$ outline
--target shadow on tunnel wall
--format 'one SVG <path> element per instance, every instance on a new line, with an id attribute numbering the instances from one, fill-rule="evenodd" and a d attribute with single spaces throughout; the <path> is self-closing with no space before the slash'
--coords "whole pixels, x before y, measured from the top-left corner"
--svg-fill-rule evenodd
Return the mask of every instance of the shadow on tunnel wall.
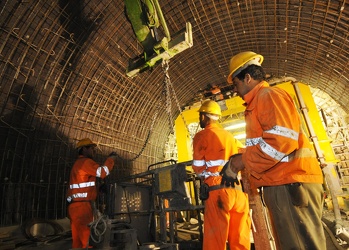
<path id="1" fill-rule="evenodd" d="M 65 198 L 66 182 L 68 179 L 73 157 L 66 157 L 67 153 L 71 152 L 71 146 L 66 143 L 69 140 L 57 132 L 55 128 L 50 126 L 49 122 L 43 123 L 38 116 L 35 115 L 33 108 L 37 103 L 37 95 L 32 86 L 25 84 L 20 84 L 12 89 L 6 104 L 6 108 L 1 117 L 0 130 L 0 136 L 1 146 L 0 150 L 1 168 L 1 192 L 2 196 L 1 203 L 1 226 L 18 224 L 29 218 L 33 218 L 38 217 L 47 219 L 60 218 L 65 217 L 66 210 L 65 203 Z"/>
<path id="2" fill-rule="evenodd" d="M 82 0 L 68 1 L 70 0 L 59 0 L 59 6 L 65 10 L 65 14 L 61 14 L 59 19 L 62 26 L 65 27 L 64 31 L 61 35 L 69 41 L 73 41 L 67 44 L 68 45 L 64 52 L 64 56 L 60 62 L 62 66 L 64 66 L 71 70 L 75 69 L 81 55 L 80 50 L 87 40 L 92 32 L 96 27 L 96 23 L 98 20 L 93 21 L 84 16 L 84 1 Z"/>
<path id="3" fill-rule="evenodd" d="M 0 158 L 1 204 L 0 208 L 1 212 L 0 225 L 5 226 L 20 224 L 31 218 L 58 219 L 66 217 L 66 192 L 71 168 L 77 156 L 75 145 L 68 144 L 69 138 L 57 132 L 57 128 L 52 123 L 43 121 L 33 110 L 38 101 L 33 87 L 26 84 L 20 84 L 12 89 L 0 119 Z M 115 169 L 104 181 L 97 179 L 97 187 L 100 191 L 99 198 L 99 204 L 108 203 L 108 185 L 112 184 L 121 176 L 128 176 L 132 167 L 132 161 L 120 157 L 117 161 Z M 95 160 L 102 164 L 108 152 L 102 152 L 98 151 Z"/>
<path id="4" fill-rule="evenodd" d="M 43 53 L 39 54 L 29 52 L 36 52 L 36 46 L 30 47 L 25 55 L 25 62 L 38 62 L 33 64 L 30 72 L 42 72 L 36 75 L 24 71 L 18 74 L 21 65 L 18 65 L 18 71 L 14 66 L 22 59 L 27 43 L 16 43 L 18 34 L 14 32 L 16 40 L 11 36 L 5 47 L 14 58 L 9 58 L 9 63 L 1 64 L 5 65 L 1 84 L 3 97 L 0 109 L 0 198 L 0 226 L 7 226 L 19 224 L 31 218 L 58 219 L 66 217 L 66 210 L 67 206 L 65 196 L 71 168 L 77 156 L 74 139 L 78 138 L 74 130 L 70 130 L 69 125 L 61 123 L 55 116 L 59 114 L 65 118 L 66 112 L 65 105 L 70 102 L 69 98 L 72 94 L 75 84 L 81 80 L 77 74 L 69 74 L 77 71 L 82 64 L 81 59 L 91 34 L 96 28 L 96 20 L 102 16 L 99 11 L 99 16 L 91 18 L 83 7 L 86 2 L 81 0 L 75 1 L 59 0 L 58 4 L 61 8 L 59 23 L 60 27 L 52 26 L 52 31 L 62 30 L 63 39 L 52 32 L 38 32 L 38 36 L 34 38 L 33 45 L 43 42 L 42 52 L 51 50 L 51 44 L 46 44 L 46 38 L 55 39 L 55 56 Z M 133 161 L 126 159 L 132 159 L 129 151 L 118 152 L 123 157 L 118 160 L 117 165 L 105 182 L 112 183 L 122 176 L 130 175 L 133 167 Z M 105 145 L 102 151 L 97 152 L 96 161 L 102 163 L 110 152 Z M 28 26 L 43 25 L 39 28 L 46 27 L 55 17 L 53 13 L 46 23 L 28 23 Z M 101 189 L 101 199 L 106 196 L 106 191 Z M 55 105 L 55 113 L 48 107 Z M 17 11 L 19 5 L 13 8 L 13 12 Z M 55 82 L 62 83 L 63 89 L 60 84 L 56 86 Z M 56 68 L 55 61 L 60 62 Z M 22 41 L 19 36 L 18 41 Z M 60 49 L 65 50 L 61 53 Z M 62 40 L 61 44 L 58 39 Z"/>

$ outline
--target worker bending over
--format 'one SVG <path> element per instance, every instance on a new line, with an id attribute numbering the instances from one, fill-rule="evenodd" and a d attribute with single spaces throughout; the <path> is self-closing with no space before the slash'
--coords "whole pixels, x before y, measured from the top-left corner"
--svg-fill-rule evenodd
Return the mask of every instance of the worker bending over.
<path id="1" fill-rule="evenodd" d="M 76 147 L 78 151 L 78 158 L 75 162 L 71 170 L 67 196 L 67 200 L 69 204 L 68 211 L 69 218 L 70 218 L 72 234 L 72 248 L 93 248 L 89 245 L 90 229 L 88 225 L 94 220 L 94 203 L 97 197 L 96 182 L 96 177 L 102 178 L 102 179 L 109 175 L 111 170 L 113 169 L 116 158 L 116 153 L 111 153 L 102 166 L 93 160 L 95 153 L 95 149 L 96 145 L 90 139 L 86 138 L 79 141 Z"/>
<path id="2" fill-rule="evenodd" d="M 313 250 L 320 249 L 326 249 L 326 243 L 321 219 L 323 204 L 323 175 L 314 150 L 307 136 L 302 129 L 301 118 L 292 98 L 286 91 L 276 87 L 270 87 L 265 80 L 265 73 L 261 65 L 263 61 L 263 56 L 250 51 L 240 53 L 232 57 L 230 61 L 230 70 L 227 81 L 233 84 L 234 90 L 245 102 L 246 140 L 246 148 L 243 153 L 231 157 L 229 164 L 231 170 L 236 173 L 245 169 L 250 177 L 251 188 L 261 188 L 264 202 L 270 214 L 273 231 L 276 241 L 277 249 L 309 249 Z"/>
<path id="3" fill-rule="evenodd" d="M 199 110 L 199 119 L 202 130 L 196 134 L 193 140 L 193 169 L 199 177 L 201 177 L 204 183 L 201 190 L 201 198 L 205 199 L 204 220 L 203 250 L 225 250 L 227 240 L 229 245 L 229 250 L 239 250 L 250 249 L 250 231 L 251 221 L 249 215 L 249 207 L 247 194 L 241 191 L 241 185 L 236 185 L 236 188 L 232 187 L 220 186 L 222 177 L 219 174 L 223 167 L 228 161 L 230 156 L 239 152 L 239 148 L 242 148 L 242 144 L 234 138 L 232 134 L 222 128 L 217 122 L 221 114 L 220 106 L 212 100 L 208 100 L 203 103 Z M 203 193 L 202 190 L 208 191 Z"/>

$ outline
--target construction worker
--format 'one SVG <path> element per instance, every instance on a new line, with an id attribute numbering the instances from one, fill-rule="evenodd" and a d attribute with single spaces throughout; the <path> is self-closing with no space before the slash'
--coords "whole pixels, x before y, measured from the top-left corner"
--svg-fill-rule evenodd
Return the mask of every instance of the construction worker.
<path id="1" fill-rule="evenodd" d="M 276 87 L 270 87 L 265 80 L 265 73 L 261 65 L 263 61 L 263 56 L 250 51 L 237 54 L 230 59 L 228 82 L 233 84 L 235 92 L 245 101 L 246 141 L 246 148 L 244 152 L 231 157 L 229 162 L 230 170 L 235 173 L 244 169 L 249 175 L 251 188 L 260 188 L 263 194 L 263 200 L 269 212 L 277 249 L 326 249 L 326 243 L 321 219 L 323 204 L 323 175 L 315 152 L 302 128 L 300 115 L 295 106 L 292 98 L 286 91 Z"/>
<path id="2" fill-rule="evenodd" d="M 223 186 L 221 184 L 221 177 L 219 174 L 223 167 L 228 161 L 230 156 L 239 152 L 239 148 L 243 148 L 242 144 L 234 138 L 232 134 L 222 128 L 217 122 L 221 115 L 221 109 L 218 103 L 211 100 L 203 102 L 199 110 L 199 115 L 200 127 L 204 129 L 200 131 L 195 135 L 193 142 L 193 169 L 202 180 L 203 184 L 200 193 L 201 198 L 204 202 L 205 207 L 204 212 L 204 221 L 203 250 L 225 250 L 228 240 L 229 250 L 238 250 L 250 249 L 250 231 L 251 221 L 249 215 L 249 207 L 247 194 L 241 191 L 241 185 L 235 185 L 236 188 Z"/>
<path id="3" fill-rule="evenodd" d="M 97 197 L 96 182 L 96 177 L 103 178 L 109 175 L 111 170 L 113 169 L 116 158 L 116 153 L 111 153 L 106 160 L 103 165 L 96 163 L 93 159 L 95 155 L 95 149 L 97 145 L 88 138 L 86 138 L 79 141 L 76 146 L 78 153 L 78 158 L 75 162 L 71 170 L 67 196 L 67 200 L 69 204 L 68 211 L 72 233 L 72 248 L 93 248 L 89 245 L 90 229 L 88 225 L 94 220 L 95 208 L 94 203 Z"/>

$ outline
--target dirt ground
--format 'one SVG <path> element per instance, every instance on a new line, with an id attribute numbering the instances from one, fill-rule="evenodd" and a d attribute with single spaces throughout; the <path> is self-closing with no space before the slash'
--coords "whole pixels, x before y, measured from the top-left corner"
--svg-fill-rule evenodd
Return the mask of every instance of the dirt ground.
<path id="1" fill-rule="evenodd" d="M 57 220 L 57 223 L 64 229 L 59 235 L 47 237 L 48 238 L 43 237 L 39 240 L 35 241 L 27 239 L 20 228 L 15 226 L 14 227 L 0 228 L 0 249 L 32 249 L 53 250 L 60 249 L 64 250 L 71 249 L 71 236 L 70 231 L 69 220 L 66 218 L 61 220 Z M 344 240 L 340 238 L 346 239 L 346 234 L 342 237 L 335 236 L 335 224 L 335 216 L 333 210 L 325 208 L 323 214 L 323 218 L 325 233 L 327 240 L 327 250 L 349 250 L 349 244 Z M 349 212 L 342 210 L 340 214 L 340 220 L 337 220 L 337 225 L 341 225 L 341 229 L 349 234 Z M 187 250 L 182 247 L 178 250 Z"/>

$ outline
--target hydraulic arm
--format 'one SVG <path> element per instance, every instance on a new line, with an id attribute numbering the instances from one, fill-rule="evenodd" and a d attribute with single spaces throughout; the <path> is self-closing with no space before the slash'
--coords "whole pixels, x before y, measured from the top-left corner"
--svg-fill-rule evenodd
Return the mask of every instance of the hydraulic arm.
<path id="1" fill-rule="evenodd" d="M 188 48 L 192 47 L 193 43 L 191 23 L 187 22 L 185 28 L 174 35 L 174 39 L 171 38 L 166 22 L 159 4 L 157 0 L 125 0 L 125 5 L 126 15 L 131 24 L 138 41 L 140 42 L 143 48 L 143 53 L 135 58 L 130 59 L 126 74 L 130 77 L 132 77 L 141 72 L 153 67 L 164 60 L 168 60 L 177 54 Z"/>

